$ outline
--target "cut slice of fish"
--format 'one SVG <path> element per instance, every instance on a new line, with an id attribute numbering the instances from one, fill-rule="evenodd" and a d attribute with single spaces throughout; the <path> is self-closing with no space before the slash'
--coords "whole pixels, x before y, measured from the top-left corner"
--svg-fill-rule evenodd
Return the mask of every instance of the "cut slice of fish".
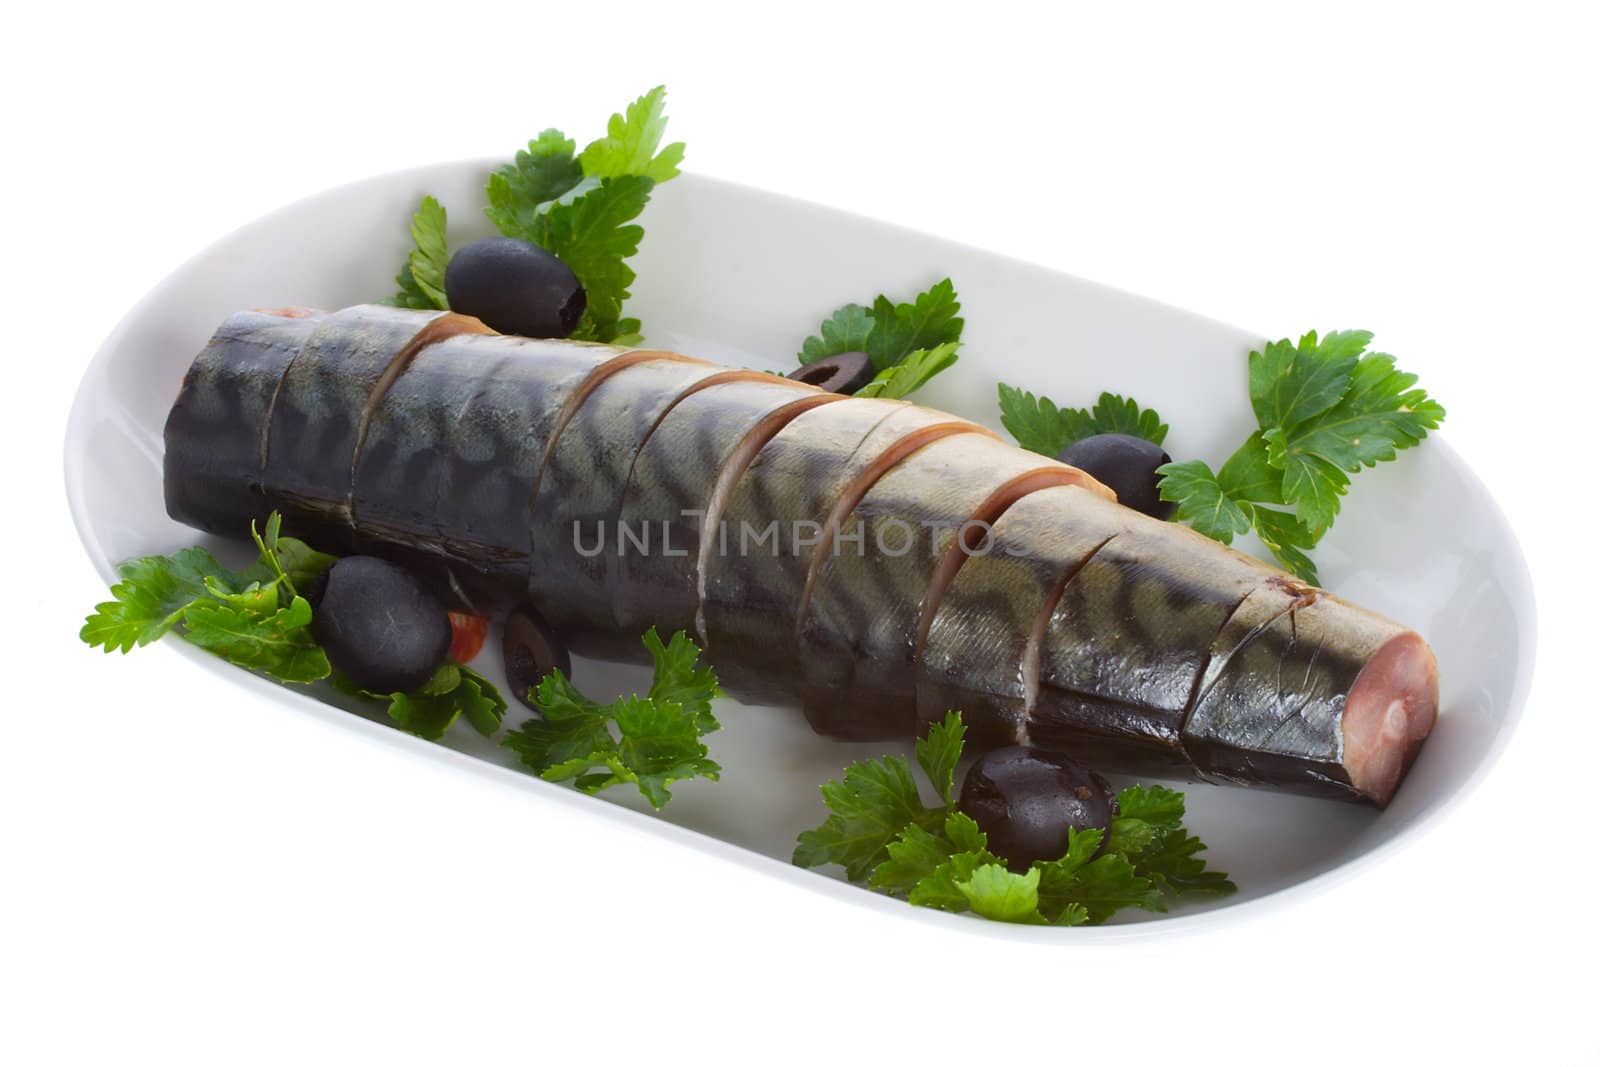
<path id="1" fill-rule="evenodd" d="M 916 719 L 915 665 L 919 633 L 936 612 L 943 589 L 983 534 L 983 525 L 995 522 L 1014 501 L 1051 485 L 1083 485 L 1106 495 L 1110 492 L 1082 472 L 976 433 L 937 438 L 884 473 L 841 522 L 800 609 L 796 635 L 806 714 L 814 729 L 840 737 L 873 738 L 910 735 Z"/>
<path id="2" fill-rule="evenodd" d="M 584 554 L 579 547 L 594 542 L 602 529 L 615 524 L 628 478 L 638 451 L 659 419 L 683 394 L 724 369 L 702 361 L 656 358 L 633 360 L 587 390 L 550 449 L 533 508 L 529 596 L 550 623 L 574 644 L 590 645 L 613 633 L 611 602 L 618 562 L 615 552 Z"/>
<path id="3" fill-rule="evenodd" d="M 654 624 L 666 634 L 682 629 L 696 635 L 702 561 L 720 547 L 719 513 L 729 489 L 760 448 L 790 420 L 819 405 L 845 399 L 802 384 L 770 376 L 765 380 L 731 380 L 694 392 L 673 406 L 636 455 L 615 527 L 579 550 L 613 553 L 617 561 L 617 586 L 612 605 L 617 631 L 636 634 Z"/>
<path id="4" fill-rule="evenodd" d="M 600 366 L 624 352 L 615 348 L 493 336 L 463 335 L 435 343 L 418 353 L 373 411 L 356 474 L 352 505 L 367 549 L 405 563 L 447 567 L 455 584 L 472 589 L 469 597 L 451 589 L 464 606 L 517 602 L 527 584 L 531 503 L 556 420 L 567 398 Z"/>
<path id="5" fill-rule="evenodd" d="M 164 485 L 167 511 L 174 519 L 219 534 L 236 537 L 249 520 L 263 521 L 271 509 L 261 485 L 265 445 L 272 400 L 293 357 L 326 316 L 323 312 L 289 316 L 277 313 L 248 311 L 229 316 L 191 365 L 165 425 Z"/>
<path id="6" fill-rule="evenodd" d="M 1209 648 L 1247 596 L 1280 573 L 1220 546 L 1187 528 L 1129 513 L 1126 529 L 1114 536 L 1065 583 L 1044 630 L 1040 652 L 1038 697 L 1028 716 L 1027 739 L 1035 745 L 1075 752 L 1091 764 L 1111 760 L 1154 774 L 1189 765 L 1181 737 L 1184 720 L 1208 660 Z"/>
<path id="7" fill-rule="evenodd" d="M 819 556 L 829 555 L 839 519 L 853 510 L 875 481 L 907 455 L 935 439 L 958 433 L 990 434 L 976 424 L 904 402 L 861 398 L 822 406 L 799 415 L 767 443 L 729 493 L 722 519 L 731 536 L 740 539 L 738 549 L 715 555 L 706 577 L 702 610 L 708 647 L 716 649 L 723 687 L 751 699 L 781 700 L 793 685 L 799 669 L 793 635 L 798 612 Z"/>
<path id="8" fill-rule="evenodd" d="M 1065 586 L 1095 554 L 1128 529 L 1133 512 L 1079 486 L 1044 488 L 1017 501 L 995 522 L 988 551 L 968 558 L 946 590 L 922 645 L 917 672 L 917 711 L 922 722 L 935 721 L 952 709 L 961 711 L 974 742 L 988 747 L 1022 743 L 1026 738 L 1025 720 L 1037 697 L 1044 628 Z"/>

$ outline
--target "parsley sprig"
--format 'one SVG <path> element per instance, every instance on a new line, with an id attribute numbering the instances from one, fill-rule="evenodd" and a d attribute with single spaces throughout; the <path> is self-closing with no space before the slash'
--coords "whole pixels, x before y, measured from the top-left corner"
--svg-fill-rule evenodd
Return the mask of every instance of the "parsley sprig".
<path id="1" fill-rule="evenodd" d="M 1416 375 L 1399 371 L 1392 355 L 1368 350 L 1373 335 L 1366 330 L 1335 331 L 1321 338 L 1313 330 L 1296 343 L 1284 338 L 1249 355 L 1249 395 L 1258 427 L 1216 472 L 1197 459 L 1160 467 L 1162 499 L 1177 502 L 1176 519 L 1225 544 L 1251 529 L 1285 567 L 1307 582 L 1318 583 L 1317 570 L 1308 553 L 1326 533 L 1339 512 L 1353 475 L 1421 442 L 1445 418 L 1445 409 L 1418 387 Z"/>
<path id="2" fill-rule="evenodd" d="M 805 339 L 798 357 L 801 365 L 848 352 L 867 352 L 877 373 L 873 380 L 855 394 L 862 397 L 904 398 L 957 361 L 964 321 L 959 316 L 961 306 L 951 280 L 946 278 L 915 297 L 912 303 L 896 303 L 881 293 L 870 307 L 852 303 L 839 308 L 820 326 L 817 334 Z"/>
<path id="3" fill-rule="evenodd" d="M 503 743 L 516 752 L 524 765 L 549 781 L 572 781 L 580 791 L 592 794 L 614 785 L 634 784 L 654 808 L 661 809 L 671 798 L 667 785 L 696 777 L 717 780 L 721 770 L 700 738 L 721 728 L 711 709 L 711 702 L 720 692 L 713 669 L 699 665 L 700 648 L 681 630 L 664 645 L 653 626 L 642 639 L 655 664 L 652 684 L 647 694 L 625 696 L 603 706 L 580 693 L 559 669 L 550 672 L 529 695 L 539 714 L 508 735 Z"/>
<path id="4" fill-rule="evenodd" d="M 554 128 L 543 131 L 510 161 L 489 175 L 485 213 L 502 234 L 526 240 L 548 250 L 571 268 L 586 292 L 587 308 L 573 338 L 617 344 L 634 344 L 640 341 L 640 320 L 621 315 L 636 275 L 626 261 L 637 252 L 644 230 L 634 222 L 644 210 L 655 185 L 677 176 L 684 153 L 683 143 L 662 144 L 667 123 L 664 86 L 659 85 L 610 118 L 606 134 L 578 152 L 576 143 Z M 447 212 L 432 196 L 424 198 L 411 226 L 414 247 L 396 280 L 399 291 L 386 302 L 403 307 L 449 309 L 442 280 L 450 257 L 446 241 Z"/>
<path id="5" fill-rule="evenodd" d="M 396 725 L 428 740 L 438 740 L 460 716 L 486 736 L 498 730 L 508 705 L 491 682 L 464 666 L 447 661 L 424 685 L 409 693 L 376 693 L 363 690 L 333 672 L 327 656 L 311 634 L 312 607 L 300 593 L 337 560 L 281 533 L 282 515 L 274 511 L 259 531 L 253 522 L 250 531 L 258 549 L 258 560 L 241 572 L 228 571 L 204 548 L 190 547 L 168 556 L 143 557 L 126 561 L 117 568 L 123 579 L 112 587 L 113 600 L 98 605 L 79 633 L 88 645 L 125 653 L 173 632 L 234 664 L 284 682 L 308 684 L 331 676 L 334 687 L 352 697 L 382 703 Z"/>
<path id="6" fill-rule="evenodd" d="M 310 635 L 311 607 L 296 589 L 309 583 L 335 560 L 295 539 L 281 536 L 281 516 L 274 512 L 259 531 L 253 522 L 250 530 L 260 552 L 256 562 L 241 572 L 230 571 L 203 548 L 191 547 L 169 556 L 147 556 L 126 561 L 117 568 L 122 580 L 111 587 L 112 600 L 97 605 L 80 630 L 80 638 L 92 647 L 125 652 L 148 644 L 171 632 L 235 664 L 285 682 L 309 683 L 330 675 L 329 661 Z"/>
<path id="7" fill-rule="evenodd" d="M 1054 458 L 1067 448 L 1081 440 L 1101 433 L 1119 433 L 1139 437 L 1159 446 L 1164 443 L 1169 428 L 1154 410 L 1142 409 L 1134 400 L 1107 392 L 1102 392 L 1092 409 L 1060 408 L 1050 399 L 1001 383 L 998 391 L 1002 424 L 1023 448 Z"/>
<path id="8" fill-rule="evenodd" d="M 1072 831 L 1066 855 L 1016 873 L 987 848 L 987 837 L 970 817 L 956 808 L 953 776 L 964 746 L 965 727 L 958 712 L 951 712 L 915 745 L 915 757 L 942 803 L 926 806 L 904 757 L 859 761 L 847 767 L 843 779 L 822 786 L 823 799 L 831 814 L 820 827 L 800 833 L 792 862 L 803 867 L 842 865 L 849 880 L 917 905 L 1015 923 L 1069 925 L 1101 923 L 1124 907 L 1166 912 L 1169 899 L 1188 894 L 1223 895 L 1236 891 L 1233 883 L 1196 856 L 1205 846 L 1183 829 L 1183 794 L 1157 786 L 1133 786 L 1118 793 L 1119 814 L 1111 823 L 1105 849 L 1101 852 L 1102 830 Z"/>

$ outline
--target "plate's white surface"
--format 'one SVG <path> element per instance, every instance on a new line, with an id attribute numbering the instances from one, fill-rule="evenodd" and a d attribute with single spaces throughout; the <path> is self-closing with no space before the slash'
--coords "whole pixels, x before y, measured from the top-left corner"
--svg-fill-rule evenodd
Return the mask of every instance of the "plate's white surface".
<path id="1" fill-rule="evenodd" d="M 659 189 L 649 210 L 631 312 L 642 317 L 649 343 L 739 365 L 790 369 L 798 344 L 833 307 L 883 291 L 906 295 L 947 274 L 955 279 L 968 321 L 964 359 L 917 399 L 996 426 L 995 383 L 1005 379 L 1068 403 L 1087 403 L 1103 388 L 1135 395 L 1173 426 L 1166 448 L 1176 457 L 1221 461 L 1251 425 L 1244 385 L 1244 356 L 1261 338 L 1150 301 L 940 240 L 749 189 L 687 175 Z M 1239 905 L 1340 870 L 1415 831 L 1490 767 L 1521 710 L 1533 662 L 1533 598 L 1520 548 L 1486 490 L 1439 439 L 1357 479 L 1340 522 L 1316 553 L 1326 586 L 1421 630 L 1439 654 L 1443 685 L 1440 723 L 1391 807 L 1385 812 L 1270 793 L 1196 785 L 1188 789 L 1191 825 L 1242 888 L 1214 916 L 1244 914 Z M 161 427 L 183 372 L 216 325 L 234 309 L 294 304 L 334 307 L 385 297 L 405 253 L 408 219 L 422 193 L 433 192 L 451 210 L 453 246 L 492 232 L 480 212 L 487 161 L 428 167 L 345 186 L 288 207 L 225 238 L 175 272 L 122 322 L 88 369 L 73 412 L 66 448 L 68 490 L 78 527 L 94 564 L 110 580 L 114 561 L 202 540 L 164 515 L 160 483 Z M 814 737 L 794 710 L 727 703 L 711 750 L 726 770 L 721 784 L 683 783 L 661 819 L 700 833 L 664 832 L 685 843 L 760 862 L 703 834 L 785 862 L 796 833 L 822 818 L 816 787 L 852 760 L 897 746 L 846 745 Z M 337 716 L 394 744 L 428 744 L 273 686 L 183 645 L 193 668 L 218 670 L 313 714 Z M 1191 905 L 1174 918 L 1095 930 L 1045 931 L 982 925 L 1018 937 L 1084 939 L 1152 935 L 1214 920 Z M 511 784 L 545 792 L 572 817 L 641 818 L 515 772 L 494 772 Z M 643 668 L 579 660 L 576 681 L 599 695 L 641 687 Z M 462 726 L 446 742 L 452 749 L 509 767 L 509 753 Z M 762 866 L 869 902 L 876 898 L 782 866 Z M 960 920 L 884 901 L 887 910 L 935 922 Z"/>

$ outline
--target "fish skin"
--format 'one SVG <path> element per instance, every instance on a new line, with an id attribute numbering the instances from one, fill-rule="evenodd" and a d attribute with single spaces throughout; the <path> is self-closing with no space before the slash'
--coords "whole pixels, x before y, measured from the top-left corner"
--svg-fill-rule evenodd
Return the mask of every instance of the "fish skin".
<path id="1" fill-rule="evenodd" d="M 1248 596 L 1278 572 L 1239 553 L 1217 551 L 1220 546 L 1186 527 L 1128 514 L 1124 530 L 1113 537 L 1067 582 L 1046 626 L 1041 649 L 1038 699 L 1028 714 L 1026 737 L 1043 747 L 1073 745 L 1089 759 L 1114 760 L 1142 772 L 1162 773 L 1189 766 L 1181 730 L 1208 659 L 1211 644 Z"/>
<path id="2" fill-rule="evenodd" d="M 592 538 L 601 523 L 614 527 L 636 455 L 658 420 L 684 393 L 725 368 L 700 361 L 661 358 L 635 363 L 600 382 L 573 414 L 548 455 L 533 508 L 529 597 L 553 626 L 575 643 L 591 647 L 613 636 L 611 600 L 617 581 L 618 558 L 611 551 L 585 557 L 575 548 L 574 523 L 581 534 Z"/>
<path id="3" fill-rule="evenodd" d="M 799 415 L 765 445 L 731 491 L 723 517 L 730 530 L 763 529 L 773 521 L 778 527 L 771 548 L 715 555 L 706 582 L 702 610 L 708 647 L 716 651 L 724 686 L 756 699 L 783 699 L 799 672 L 793 633 L 813 555 L 823 547 L 797 545 L 822 528 L 840 495 L 870 471 L 874 462 L 911 432 L 958 422 L 945 414 L 899 401 L 861 398 L 846 404 L 828 404 Z M 969 422 L 971 432 L 989 432 Z"/>
<path id="4" fill-rule="evenodd" d="M 422 313 L 379 305 L 359 305 L 332 313 L 319 323 L 289 363 L 272 404 L 262 478 L 270 507 L 282 512 L 286 523 L 314 546 L 336 554 L 348 554 L 357 548 L 350 505 L 358 441 L 369 400 L 391 363 L 421 329 L 446 312 Z"/>
<path id="5" fill-rule="evenodd" d="M 992 746 L 1022 743 L 1026 736 L 1026 721 L 1034 705 L 1041 648 L 1036 635 L 1060 592 L 1085 564 L 1129 528 L 1129 510 L 1078 487 L 1047 487 L 1021 498 L 994 523 L 990 551 L 968 558 L 946 591 L 921 648 L 917 672 L 917 716 L 922 724 L 939 720 L 950 709 L 959 708 L 976 742 Z"/>
<path id="6" fill-rule="evenodd" d="M 652 539 L 649 555 L 641 554 L 632 543 L 619 542 L 617 526 L 606 530 L 606 550 L 617 555 L 617 587 L 612 601 L 615 633 L 635 635 L 653 624 L 666 634 L 681 629 L 694 633 L 698 600 L 698 559 L 706 516 L 683 513 L 706 510 L 726 459 L 751 432 L 776 412 L 819 395 L 816 389 L 773 376 L 770 381 L 730 381 L 696 392 L 673 407 L 636 455 L 618 513 L 620 525 Z M 663 547 L 660 540 L 663 522 L 670 525 L 670 540 Z"/>
<path id="7" fill-rule="evenodd" d="M 1040 470 L 1066 467 L 983 435 L 961 434 L 935 440 L 882 476 L 842 524 L 835 552 L 822 563 L 799 617 L 796 639 L 803 678 L 803 706 L 813 727 L 821 732 L 861 740 L 911 735 L 916 725 L 915 653 L 923 606 L 935 568 L 957 535 L 958 529 L 995 490 L 1014 478 Z M 849 539 L 859 532 L 863 543 L 858 550 Z"/>
<path id="8" fill-rule="evenodd" d="M 359 526 L 374 530 L 363 549 L 411 565 L 445 569 L 458 606 L 471 609 L 517 601 L 528 580 L 531 502 L 562 401 L 597 368 L 626 349 L 469 334 L 443 339 L 420 350 L 374 411 L 357 465 L 352 501 Z"/>
<path id="9" fill-rule="evenodd" d="M 1409 632 L 1398 624 L 1323 591 L 1307 597 L 1268 586 L 1256 598 L 1251 618 L 1238 619 L 1214 652 L 1216 661 L 1195 701 L 1183 729 L 1184 746 L 1201 777 L 1243 785 L 1268 784 L 1291 791 L 1346 800 L 1361 800 L 1343 763 L 1342 716 L 1346 697 L 1360 672 L 1385 643 Z"/>
<path id="10" fill-rule="evenodd" d="M 263 450 L 273 398 L 285 370 L 306 339 L 320 324 L 324 315 L 291 317 L 247 310 L 228 317 L 191 365 L 164 427 L 164 488 L 167 511 L 174 519 L 220 535 L 238 536 L 241 525 L 252 519 L 263 521 L 271 509 L 262 488 Z"/>

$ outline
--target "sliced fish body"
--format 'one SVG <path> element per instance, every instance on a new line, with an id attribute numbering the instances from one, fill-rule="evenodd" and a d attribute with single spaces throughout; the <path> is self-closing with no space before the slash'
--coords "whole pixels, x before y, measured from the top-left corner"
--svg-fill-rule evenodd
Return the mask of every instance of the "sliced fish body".
<path id="1" fill-rule="evenodd" d="M 273 397 L 291 360 L 325 316 L 321 312 L 295 316 L 249 311 L 235 314 L 225 321 L 190 367 L 165 425 L 164 484 L 167 510 L 175 519 L 215 533 L 236 536 L 249 519 L 263 520 L 271 509 L 262 488 L 263 453 Z"/>
<path id="2" fill-rule="evenodd" d="M 1125 529 L 1111 538 L 1066 580 L 1042 635 L 1037 700 L 1029 712 L 1026 737 L 1034 745 L 1075 750 L 1091 763 L 1113 761 L 1142 771 L 1171 773 L 1190 765 L 1181 737 L 1184 720 L 1208 660 L 1210 646 L 1248 595 L 1279 573 L 1238 553 L 1231 552 L 1187 528 L 1127 512 Z"/>
<path id="3" fill-rule="evenodd" d="M 377 305 L 362 305 L 332 313 L 321 321 L 287 366 L 272 406 L 263 475 L 271 506 L 284 513 L 285 521 L 309 540 L 330 551 L 349 552 L 356 546 L 350 504 L 357 451 L 373 398 L 393 367 L 412 353 L 411 344 L 426 326 L 446 313 L 427 313 L 420 321 L 416 312 Z"/>
<path id="4" fill-rule="evenodd" d="M 1043 630 L 1063 589 L 1089 560 L 1128 529 L 1132 512 L 1083 488 L 1070 486 L 1045 488 L 1017 500 L 994 524 L 988 551 L 967 559 L 945 592 L 923 643 L 917 675 L 917 716 L 924 722 L 938 720 L 948 709 L 960 709 L 974 740 L 991 746 L 1022 743 L 1026 738 L 1026 720 L 1037 695 Z"/>
<path id="5" fill-rule="evenodd" d="M 614 633 L 611 604 L 619 558 L 611 551 L 588 553 L 579 549 L 596 543 L 606 530 L 615 528 L 630 470 L 640 447 L 663 414 L 688 390 L 724 369 L 713 364 L 676 358 L 647 358 L 622 368 L 595 385 L 573 410 L 550 450 L 533 507 L 529 596 L 550 623 L 576 643 L 590 645 Z"/>
<path id="6" fill-rule="evenodd" d="M 1201 776 L 1241 784 L 1270 784 L 1299 792 L 1386 804 L 1434 723 L 1437 704 L 1437 672 L 1432 653 L 1417 635 L 1389 620 L 1323 592 L 1299 596 L 1278 593 L 1288 606 L 1271 614 L 1270 621 L 1234 629 L 1245 634 L 1237 644 L 1221 649 L 1183 728 L 1184 746 Z"/>
<path id="7" fill-rule="evenodd" d="M 532 499 L 559 412 L 567 398 L 597 369 L 626 350 L 610 347 L 470 334 L 440 340 L 418 351 L 373 410 L 356 470 L 353 511 L 369 550 L 396 557 L 403 548 L 406 563 L 427 560 L 449 569 L 454 581 L 472 592 L 469 601 L 514 602 L 527 582 Z"/>
<path id="8" fill-rule="evenodd" d="M 729 381 L 693 393 L 673 406 L 638 452 L 624 492 L 617 525 L 607 529 L 602 551 L 616 555 L 617 585 L 613 600 L 614 628 L 624 634 L 637 634 L 653 624 L 666 633 L 682 629 L 697 633 L 701 558 L 721 549 L 719 489 L 723 498 L 758 450 L 788 422 L 805 411 L 844 398 L 772 376 L 770 380 Z M 727 550 L 738 551 L 736 536 Z"/>
<path id="9" fill-rule="evenodd" d="M 924 612 L 936 606 L 951 562 L 961 562 L 961 538 L 983 532 L 968 521 L 994 522 L 1013 498 L 1043 487 L 1093 480 L 1078 471 L 979 434 L 961 434 L 938 439 L 901 461 L 878 480 L 844 521 L 818 568 L 801 611 L 796 634 L 807 718 L 818 731 L 853 738 L 904 736 L 913 731 L 916 718 L 915 660 Z"/>
<path id="10" fill-rule="evenodd" d="M 741 550 L 715 554 L 706 577 L 702 610 L 708 646 L 716 651 L 724 687 L 752 698 L 781 699 L 792 689 L 798 670 L 793 632 L 816 554 L 829 552 L 839 509 L 847 515 L 881 475 L 911 451 L 938 437 L 958 433 L 989 433 L 975 424 L 903 402 L 860 398 L 816 408 L 797 416 L 763 447 L 730 492 L 722 518 L 731 538 L 746 538 Z"/>
<path id="11" fill-rule="evenodd" d="M 1437 663 L 1418 634 L 1185 530 L 1105 502 L 1108 490 L 1078 470 L 1016 449 L 950 416 L 905 405 L 826 394 L 798 382 L 713 368 L 667 354 L 467 333 L 484 327 L 462 316 L 363 306 L 309 317 L 252 313 L 231 317 L 192 365 L 166 424 L 165 495 L 173 517 L 233 537 L 276 507 L 290 532 L 332 552 L 358 547 L 415 566 L 442 594 L 476 610 L 528 596 L 612 650 L 633 651 L 645 626 L 694 631 L 735 689 L 799 699 L 819 731 L 853 737 L 905 736 L 952 705 L 966 711 L 978 747 L 1016 740 L 1077 754 L 1103 769 L 1269 786 L 1386 805 L 1438 713 Z M 793 549 L 794 521 L 823 524 L 809 560 L 740 541 L 774 523 Z M 603 541 L 571 542 L 570 521 L 610 517 Z"/>

